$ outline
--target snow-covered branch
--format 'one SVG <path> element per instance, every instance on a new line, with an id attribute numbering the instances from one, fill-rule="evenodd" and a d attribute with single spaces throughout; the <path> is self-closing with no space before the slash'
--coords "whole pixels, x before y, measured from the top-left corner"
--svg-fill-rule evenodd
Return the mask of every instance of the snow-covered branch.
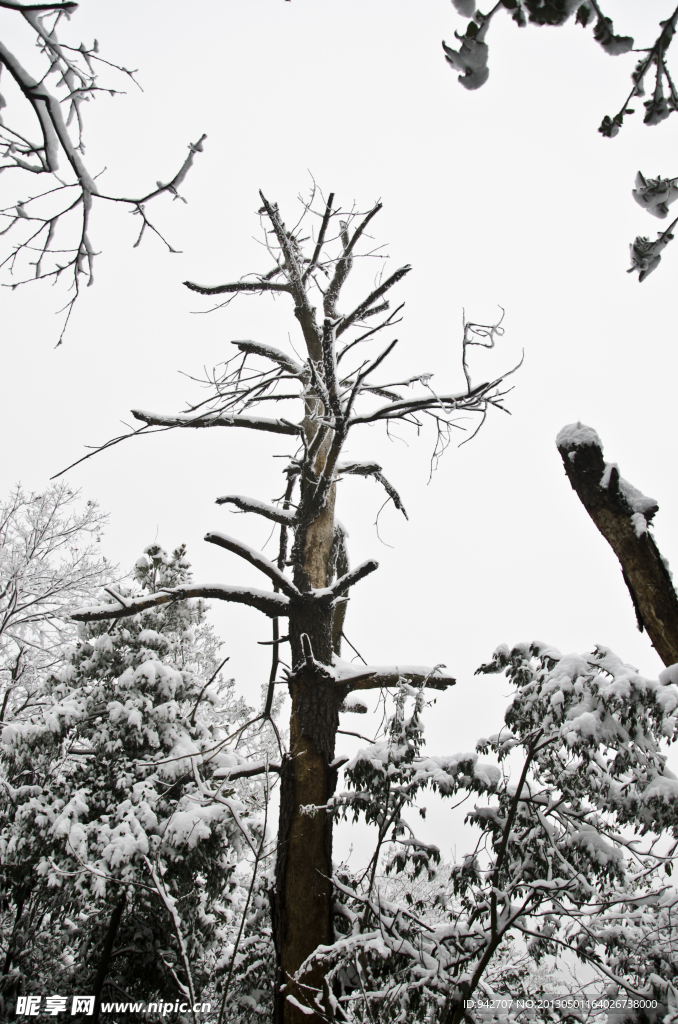
<path id="1" fill-rule="evenodd" d="M 242 415 L 215 415 L 197 416 L 188 414 L 184 415 L 166 416 L 158 415 L 140 410 L 132 410 L 132 416 L 148 425 L 185 428 L 230 427 L 242 427 L 250 429 L 281 434 L 294 435 L 300 432 L 300 427 L 284 420 Z"/>
<path id="2" fill-rule="evenodd" d="M 242 511 L 255 513 L 282 525 L 293 525 L 295 520 L 295 512 L 290 509 L 279 508 L 251 498 L 239 495 L 226 495 L 216 499 L 216 504 L 233 504 Z"/>
<path id="3" fill-rule="evenodd" d="M 373 572 L 379 567 L 379 563 L 372 559 L 367 560 L 348 572 L 333 583 L 329 589 L 332 594 L 337 595 L 341 594 Z"/>
<path id="4" fill-rule="evenodd" d="M 352 663 L 335 659 L 333 673 L 338 683 L 349 687 L 350 691 L 385 687 L 389 688 L 406 683 L 413 687 L 425 686 L 433 689 L 444 690 L 456 684 L 456 679 L 442 671 L 444 665 L 431 668 L 423 666 L 396 665 L 390 666 L 373 666 L 369 665 L 357 667 Z"/>
<path id="5" fill-rule="evenodd" d="M 232 342 L 240 351 L 246 354 L 258 355 L 268 359 L 278 364 L 282 369 L 291 374 L 301 378 L 305 376 L 306 372 L 303 366 L 286 353 L 274 347 L 253 341 L 245 340 L 241 341 L 237 340 Z"/>
<path id="6" fill-rule="evenodd" d="M 205 541 L 214 544 L 234 553 L 267 575 L 272 582 L 279 587 L 283 594 L 292 599 L 301 597 L 299 590 L 276 565 L 268 560 L 259 552 L 247 545 L 233 538 L 219 532 L 210 532 L 205 535 Z"/>
<path id="7" fill-rule="evenodd" d="M 283 284 L 261 279 L 257 281 L 243 281 L 214 286 L 203 286 L 193 282 L 187 281 L 183 282 L 185 286 L 191 290 L 205 295 L 232 294 L 244 292 L 289 292 L 289 287 Z"/>
<path id="8" fill-rule="evenodd" d="M 129 601 L 124 605 L 105 604 L 79 610 L 70 616 L 76 621 L 90 622 L 127 617 L 154 607 L 159 607 L 168 603 L 196 598 L 213 599 L 242 604 L 255 608 L 271 618 L 289 615 L 289 598 L 284 595 L 250 588 L 231 586 L 225 584 L 197 585 L 191 584 L 170 589 L 148 596 Z"/>

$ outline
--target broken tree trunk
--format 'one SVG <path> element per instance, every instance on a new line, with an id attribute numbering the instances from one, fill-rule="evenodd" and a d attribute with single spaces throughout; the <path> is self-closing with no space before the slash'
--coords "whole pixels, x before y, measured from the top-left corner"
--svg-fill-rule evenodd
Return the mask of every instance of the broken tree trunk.
<path id="1" fill-rule="evenodd" d="M 657 503 L 646 497 L 621 477 L 617 466 L 604 461 L 601 441 L 595 431 L 579 423 L 567 426 L 560 431 L 556 442 L 570 483 L 598 529 L 616 554 L 635 609 L 639 630 L 646 630 L 651 641 L 665 665 L 678 662 L 678 600 L 669 571 L 648 528 L 649 523 L 659 508 Z"/>

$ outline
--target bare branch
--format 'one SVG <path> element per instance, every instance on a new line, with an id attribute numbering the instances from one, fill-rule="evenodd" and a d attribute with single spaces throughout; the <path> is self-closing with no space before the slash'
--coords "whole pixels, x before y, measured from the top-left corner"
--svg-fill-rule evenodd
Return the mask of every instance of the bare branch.
<path id="1" fill-rule="evenodd" d="M 71 618 L 76 621 L 89 622 L 127 617 L 149 609 L 178 601 L 194 598 L 214 599 L 243 604 L 255 608 L 271 618 L 289 615 L 289 600 L 285 595 L 249 588 L 217 584 L 215 585 L 194 585 L 178 587 L 135 600 L 130 600 L 126 608 L 119 605 L 103 605 L 83 609 L 72 614 Z"/>
<path id="2" fill-rule="evenodd" d="M 244 512 L 252 512 L 283 525 L 294 525 L 296 514 L 293 510 L 275 507 L 247 497 L 238 495 L 227 495 L 216 499 L 216 504 L 233 504 Z"/>
<path id="3" fill-rule="evenodd" d="M 284 271 L 289 283 L 288 288 L 293 297 L 295 305 L 295 315 L 301 327 L 310 357 L 318 361 L 322 358 L 321 340 L 316 320 L 316 312 L 307 295 L 302 268 L 302 258 L 292 234 L 287 231 L 279 213 L 277 205 L 269 203 L 264 194 L 260 191 L 264 211 L 269 218 L 284 258 Z"/>
<path id="4" fill-rule="evenodd" d="M 208 135 L 203 134 L 196 143 L 189 143 L 189 154 L 179 170 L 167 184 L 157 183 L 157 188 L 139 198 L 127 198 L 101 195 L 102 198 L 115 202 L 121 202 L 139 207 L 167 191 L 178 198 L 178 186 L 182 184 L 194 162 L 195 154 L 204 151 L 203 144 Z"/>
<path id="5" fill-rule="evenodd" d="M 424 686 L 435 689 L 444 690 L 456 683 L 456 679 L 440 671 L 444 666 L 429 668 L 418 666 L 368 666 L 363 669 L 356 669 L 344 663 L 334 669 L 338 683 L 348 686 L 350 690 L 359 690 L 401 685 L 403 681 L 417 687 Z"/>
<path id="6" fill-rule="evenodd" d="M 191 290 L 201 294 L 210 295 L 244 292 L 263 292 L 267 291 L 276 292 L 290 292 L 289 285 L 276 282 L 269 281 L 263 280 L 251 282 L 242 281 L 215 286 L 203 286 L 186 280 L 182 283 Z"/>
<path id="7" fill-rule="evenodd" d="M 161 182 L 140 199 L 102 194 L 96 179 L 87 166 L 84 155 L 82 104 L 102 91 L 114 96 L 119 90 L 99 85 L 97 68 L 102 65 L 125 75 L 136 83 L 135 73 L 98 56 L 96 40 L 91 47 L 65 45 L 55 33 L 62 13 L 68 14 L 78 6 L 73 2 L 21 4 L 10 0 L 2 0 L 0 7 L 19 12 L 35 34 L 43 63 L 37 78 L 27 71 L 15 54 L 0 39 L 0 66 L 5 68 L 20 91 L 38 126 L 38 139 L 32 140 L 6 120 L 0 121 L 1 170 L 11 168 L 33 175 L 54 175 L 57 186 L 14 201 L 0 213 L 6 223 L 2 235 L 12 230 L 20 236 L 0 265 L 8 269 L 11 278 L 4 286 L 14 288 L 38 280 L 69 280 L 71 296 L 59 312 L 65 314 L 59 340 L 61 344 L 84 280 L 92 285 L 96 250 L 89 237 L 93 198 L 130 205 L 142 221 L 138 245 L 147 227 L 159 237 L 171 252 L 176 251 L 149 220 L 143 204 L 166 192 L 179 199 L 178 189 L 191 168 L 196 153 L 202 151 L 205 135 L 189 147 L 189 153 L 179 170 L 166 185 Z M 76 240 L 54 241 L 74 222 L 78 226 Z M 46 25 L 44 14 L 55 14 L 51 28 Z M 57 81 L 53 91 L 47 87 L 50 74 Z M 64 180 L 60 164 L 67 164 L 69 173 Z M 16 272 L 27 263 L 30 273 Z"/>
<path id="8" fill-rule="evenodd" d="M 377 203 L 367 214 L 350 239 L 348 235 L 347 224 L 342 222 L 342 235 L 343 251 L 336 263 L 335 271 L 324 297 L 324 314 L 331 319 L 337 319 L 336 304 L 341 289 L 353 266 L 353 251 L 357 242 L 372 219 L 382 208 L 382 203 Z"/>
<path id="9" fill-rule="evenodd" d="M 412 269 L 411 265 L 406 265 L 398 270 L 385 281 L 368 296 L 352 313 L 342 319 L 341 323 L 337 328 L 337 338 L 356 322 L 370 312 L 370 307 L 387 291 L 400 281 Z"/>
<path id="10" fill-rule="evenodd" d="M 316 268 L 322 251 L 325 240 L 327 228 L 332 215 L 332 204 L 334 200 L 334 192 L 329 194 L 324 213 L 318 238 L 314 252 L 310 262 L 303 276 L 303 281 L 306 281 Z"/>
<path id="11" fill-rule="evenodd" d="M 139 410 L 131 410 L 134 417 L 150 426 L 178 427 L 183 428 L 230 427 L 241 427 L 268 432 L 291 435 L 299 434 L 301 427 L 281 419 L 273 419 L 243 415 L 216 415 L 212 414 L 200 417 L 181 414 L 173 416 L 161 416 Z"/>
<path id="12" fill-rule="evenodd" d="M 228 781 L 233 781 L 238 779 L 254 777 L 269 772 L 280 774 L 282 769 L 281 764 L 265 761 L 226 769 L 220 769 L 214 773 L 216 778 L 228 778 Z"/>
<path id="13" fill-rule="evenodd" d="M 267 358 L 276 363 L 289 373 L 298 377 L 302 377 L 306 372 L 304 366 L 293 359 L 285 353 L 274 347 L 248 340 L 242 341 L 237 340 L 230 343 L 236 346 L 243 353 L 258 355 Z"/>
<path id="14" fill-rule="evenodd" d="M 347 590 L 368 575 L 375 571 L 379 566 L 379 562 L 373 560 L 367 560 L 356 567 L 334 582 L 329 589 L 334 594 L 340 594 Z"/>
<path id="15" fill-rule="evenodd" d="M 353 462 L 349 463 L 337 463 L 337 473 L 340 475 L 355 475 L 367 477 L 371 476 L 382 485 L 398 510 L 402 512 L 406 519 L 409 519 L 406 510 L 398 492 L 383 474 L 381 466 L 377 463 L 363 462 Z"/>
<path id="16" fill-rule="evenodd" d="M 237 555 L 264 573 L 285 594 L 290 598 L 300 598 L 301 594 L 297 588 L 275 564 L 271 562 L 253 548 L 227 535 L 216 532 L 209 532 L 204 537 L 205 541 L 221 547 Z"/>
<path id="17" fill-rule="evenodd" d="M 0 0 L 0 8 L 4 8 L 19 11 L 47 11 L 58 12 L 62 10 L 75 10 L 79 4 L 71 0 L 65 0 L 61 3 L 57 2 L 51 3 L 47 2 L 34 4 L 27 4 L 23 5 L 9 0 Z"/>

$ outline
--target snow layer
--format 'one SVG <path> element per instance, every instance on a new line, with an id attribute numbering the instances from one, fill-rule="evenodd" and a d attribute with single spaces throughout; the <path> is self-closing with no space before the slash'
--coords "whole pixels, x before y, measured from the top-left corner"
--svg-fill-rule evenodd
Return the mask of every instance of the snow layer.
<path id="1" fill-rule="evenodd" d="M 556 439 L 556 445 L 559 447 L 569 448 L 587 445 L 594 445 L 602 449 L 602 443 L 596 431 L 592 428 L 579 422 L 565 425 L 559 432 Z"/>

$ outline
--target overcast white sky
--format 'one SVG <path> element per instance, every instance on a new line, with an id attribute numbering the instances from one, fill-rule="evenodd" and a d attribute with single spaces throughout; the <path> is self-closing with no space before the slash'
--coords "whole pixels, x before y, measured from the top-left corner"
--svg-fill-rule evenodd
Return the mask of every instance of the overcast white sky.
<path id="1" fill-rule="evenodd" d="M 290 304 L 247 297 L 212 315 L 195 315 L 208 304 L 180 286 L 184 278 L 215 284 L 267 266 L 257 236 L 258 187 L 280 203 L 288 222 L 296 218 L 296 194 L 309 190 L 310 174 L 345 206 L 385 202 L 373 231 L 395 267 L 410 261 L 414 269 L 399 290 L 407 305 L 395 367 L 408 374 L 431 370 L 437 390 L 459 387 L 462 307 L 473 320 L 489 320 L 504 306 L 506 338 L 492 355 L 478 359 L 475 381 L 509 368 L 526 352 L 504 415 L 495 412 L 473 443 L 449 451 L 427 485 L 432 436 L 389 443 L 377 428 L 356 437 L 350 455 L 380 460 L 410 511 L 408 524 L 389 506 L 380 519 L 382 545 L 372 525 L 384 497 L 374 484 L 361 478 L 342 484 L 338 513 L 350 532 L 352 562 L 376 556 L 381 569 L 355 589 L 345 630 L 369 662 L 446 663 L 459 685 L 439 700 L 427 728 L 431 752 L 467 749 L 502 723 L 506 681 L 472 677 L 499 642 L 542 639 L 566 651 L 606 644 L 651 676 L 661 665 L 646 636 L 639 634 L 618 564 L 570 489 L 553 441 L 560 426 L 578 419 L 596 428 L 625 478 L 660 502 L 655 535 L 668 562 L 678 565 L 675 399 L 678 242 L 643 286 L 628 273 L 628 242 L 661 226 L 630 199 L 635 173 L 676 174 L 675 119 L 648 129 L 637 112 L 616 140 L 605 140 L 595 131 L 604 114 L 617 112 L 627 92 L 635 55 L 609 58 L 580 26 L 520 30 L 504 16 L 489 31 L 491 80 L 476 94 L 463 90 L 443 59 L 439 41 L 465 25 L 447 0 L 207 0 L 192 6 L 173 0 L 84 0 L 68 31 L 76 42 L 98 37 L 103 56 L 138 69 L 143 89 L 89 107 L 88 160 L 111 193 L 138 194 L 175 173 L 190 141 L 207 132 L 206 146 L 182 189 L 188 205 L 161 199 L 152 213 L 181 255 L 167 255 L 153 238 L 132 250 L 137 224 L 124 210 L 96 209 L 92 240 L 100 250 L 96 281 L 78 306 L 65 344 L 55 352 L 61 296 L 45 285 L 0 294 L 3 330 L 2 493 L 18 481 L 35 490 L 92 444 L 116 435 L 133 406 L 173 413 L 197 392 L 185 377 L 228 357 L 230 338 L 252 338 L 283 347 L 296 328 Z M 245 493 L 268 501 L 279 493 L 284 440 L 216 430 L 174 433 L 129 442 L 78 467 L 67 478 L 111 514 L 104 551 L 125 567 L 154 539 L 168 547 L 186 541 L 197 580 L 262 583 L 253 569 L 201 542 L 205 531 L 216 528 L 263 546 L 267 526 L 213 505 L 219 493 Z M 233 673 L 255 704 L 267 669 L 267 620 L 249 609 L 227 608 L 217 612 Z M 662 0 L 608 0 L 617 30 L 650 44 L 670 5 Z M 0 12 L 2 32 L 14 33 L 9 11 Z M 365 725 L 351 715 L 347 729 Z"/>

